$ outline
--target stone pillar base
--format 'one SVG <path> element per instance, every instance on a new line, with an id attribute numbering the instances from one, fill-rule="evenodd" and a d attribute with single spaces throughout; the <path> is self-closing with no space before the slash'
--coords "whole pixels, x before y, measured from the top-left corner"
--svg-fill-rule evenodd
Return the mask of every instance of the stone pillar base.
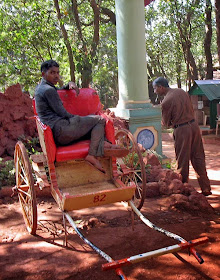
<path id="1" fill-rule="evenodd" d="M 144 146 L 145 149 L 155 150 L 158 154 L 162 156 L 162 150 L 161 127 L 161 112 L 160 108 L 153 107 L 152 104 L 148 104 L 148 108 L 135 108 L 131 109 L 111 108 L 111 111 L 115 112 L 115 115 L 124 119 L 128 120 L 129 125 L 129 129 L 135 138 L 136 141 Z"/>

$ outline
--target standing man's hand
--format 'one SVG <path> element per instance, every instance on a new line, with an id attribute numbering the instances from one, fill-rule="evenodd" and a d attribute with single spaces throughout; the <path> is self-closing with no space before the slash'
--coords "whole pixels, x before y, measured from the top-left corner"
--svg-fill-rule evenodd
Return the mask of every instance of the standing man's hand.
<path id="1" fill-rule="evenodd" d="M 68 86 L 69 84 L 69 89 L 74 89 L 76 92 L 78 96 L 79 92 L 79 89 L 74 82 L 69 82 Z"/>

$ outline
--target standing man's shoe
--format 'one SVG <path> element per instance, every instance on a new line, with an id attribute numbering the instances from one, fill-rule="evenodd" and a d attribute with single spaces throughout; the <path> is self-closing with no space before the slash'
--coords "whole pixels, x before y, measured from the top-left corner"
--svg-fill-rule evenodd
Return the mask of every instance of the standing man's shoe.
<path id="1" fill-rule="evenodd" d="M 205 196 L 213 195 L 212 194 L 212 192 L 210 191 L 204 191 L 201 193 Z"/>

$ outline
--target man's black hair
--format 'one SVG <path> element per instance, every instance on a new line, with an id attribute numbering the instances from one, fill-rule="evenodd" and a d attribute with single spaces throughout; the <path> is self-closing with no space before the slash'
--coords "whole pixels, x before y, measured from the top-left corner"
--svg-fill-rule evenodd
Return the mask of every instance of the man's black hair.
<path id="1" fill-rule="evenodd" d="M 54 66 L 57 67 L 59 67 L 59 64 L 55 61 L 51 59 L 52 60 L 48 60 L 42 63 L 41 66 L 41 72 L 45 72 L 44 73 L 48 71 L 48 70 Z"/>
<path id="2" fill-rule="evenodd" d="M 166 87 L 170 87 L 169 86 L 168 80 L 163 77 L 159 77 L 153 81 L 153 85 Z"/>

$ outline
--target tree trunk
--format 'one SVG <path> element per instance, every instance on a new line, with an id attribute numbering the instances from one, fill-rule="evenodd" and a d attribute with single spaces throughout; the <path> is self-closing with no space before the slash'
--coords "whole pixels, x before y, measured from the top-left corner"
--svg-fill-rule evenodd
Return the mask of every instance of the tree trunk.
<path id="1" fill-rule="evenodd" d="M 191 74 L 192 72 L 192 79 L 193 81 L 198 79 L 198 72 L 195 60 L 193 55 L 191 51 L 191 48 L 187 46 L 187 54 L 190 68 Z"/>
<path id="2" fill-rule="evenodd" d="M 193 81 L 198 79 L 198 72 L 197 67 L 195 61 L 195 60 L 191 51 L 191 43 L 184 34 L 183 30 L 181 26 L 180 21 L 178 21 L 177 24 L 178 29 L 184 54 L 186 61 L 187 66 L 188 64 L 188 79 Z M 189 34 L 188 37 L 189 38 L 190 38 Z"/>
<path id="3" fill-rule="evenodd" d="M 181 63 L 177 61 L 176 66 L 177 80 L 177 84 L 178 88 L 181 88 Z"/>
<path id="4" fill-rule="evenodd" d="M 188 61 L 186 64 L 188 65 L 186 65 L 187 69 L 186 82 L 186 87 L 189 91 L 190 87 L 191 89 L 192 77 L 190 69 Z"/>
<path id="5" fill-rule="evenodd" d="M 217 42 L 218 56 L 219 66 L 220 64 L 220 2 L 219 0 L 215 0 L 216 14 L 216 26 L 217 38 Z"/>
<path id="6" fill-rule="evenodd" d="M 185 61 L 187 66 L 187 74 L 189 81 L 189 88 L 191 85 L 191 81 L 193 80 L 197 80 L 198 78 L 198 71 L 194 57 L 191 50 L 191 19 L 195 9 L 193 8 L 197 7 L 200 1 L 196 0 L 192 1 L 192 8 L 187 11 L 186 12 L 185 20 L 183 22 L 180 17 L 179 12 L 178 1 L 176 0 L 174 2 L 173 8 L 173 12 L 177 17 L 176 22 L 180 37 L 181 43 L 183 49 Z"/>
<path id="7" fill-rule="evenodd" d="M 182 62 L 182 56 L 181 58 L 178 54 L 176 61 L 176 66 L 177 80 L 177 84 L 178 88 L 181 88 L 182 84 L 181 83 L 181 78 Z M 178 52 L 179 53 L 181 52 L 179 44 L 178 46 L 177 44 L 175 48 Z"/>
<path id="8" fill-rule="evenodd" d="M 212 7 L 211 0 L 206 0 L 206 9 L 205 13 L 206 19 L 205 17 L 206 30 L 206 34 L 204 42 L 204 48 L 206 59 L 207 68 L 206 71 L 206 79 L 213 79 L 213 67 L 211 49 L 212 31 L 212 17 L 211 15 L 212 11 Z"/>
<path id="9" fill-rule="evenodd" d="M 60 24 L 60 26 L 64 40 L 68 53 L 69 63 L 70 67 L 70 71 L 71 81 L 75 82 L 75 65 L 73 59 L 73 52 L 71 46 L 69 42 L 68 35 L 64 25 L 61 20 L 62 18 L 61 14 L 58 0 L 54 0 L 54 4 L 57 12 L 57 16 Z"/>
<path id="10" fill-rule="evenodd" d="M 92 80 L 92 64 L 96 56 L 97 51 L 97 47 L 99 43 L 99 39 L 100 9 L 99 5 L 97 4 L 95 0 L 89 0 L 92 9 L 94 14 L 93 27 L 93 42 L 92 40 L 90 47 L 87 42 L 86 44 L 86 39 L 84 39 L 82 26 L 82 22 L 80 20 L 78 9 L 79 4 L 77 4 L 77 0 L 73 0 L 71 1 L 72 5 L 72 10 L 74 17 L 77 29 L 78 38 L 80 42 L 81 42 L 83 47 L 82 50 L 83 51 L 81 55 L 82 57 L 81 61 L 79 62 L 80 66 L 79 67 L 81 75 L 81 86 L 84 87 L 89 87 L 90 84 Z"/>
<path id="11" fill-rule="evenodd" d="M 72 0 L 72 10 L 74 17 L 77 29 L 77 33 L 78 33 L 79 40 L 81 40 L 83 47 L 84 54 L 85 53 L 87 53 L 87 47 L 83 37 L 82 31 L 81 24 L 79 16 L 78 11 L 77 1 L 76 0 Z"/>
<path id="12" fill-rule="evenodd" d="M 90 63 L 88 58 L 86 57 L 85 56 L 84 62 L 82 64 L 81 76 L 82 84 L 81 83 L 82 88 L 88 88 L 92 80 L 92 64 Z"/>
<path id="13" fill-rule="evenodd" d="M 91 55 L 93 59 L 96 55 L 96 53 L 97 47 L 99 43 L 99 30 L 100 24 L 99 26 L 100 20 L 100 9 L 95 0 L 90 0 L 90 3 L 93 10 L 94 16 L 94 28 L 93 39 Z"/>

